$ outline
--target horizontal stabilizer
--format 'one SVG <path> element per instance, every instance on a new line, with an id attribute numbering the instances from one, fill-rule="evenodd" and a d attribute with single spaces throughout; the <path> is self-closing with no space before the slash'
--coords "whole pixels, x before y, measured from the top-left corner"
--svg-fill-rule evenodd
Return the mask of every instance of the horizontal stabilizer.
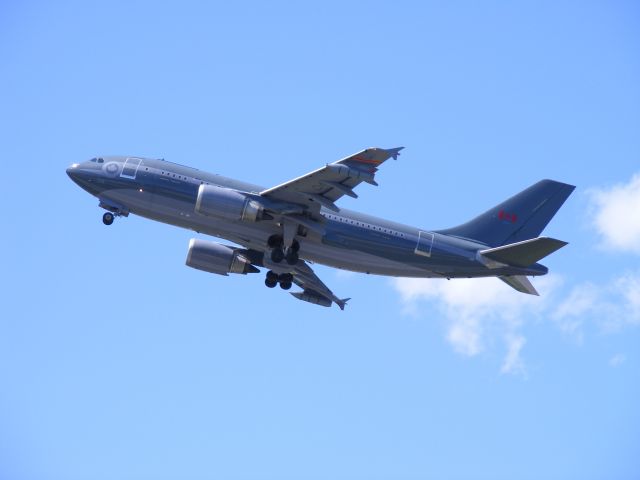
<path id="1" fill-rule="evenodd" d="M 527 267 L 533 264 L 566 245 L 568 242 L 546 237 L 536 238 L 480 251 L 479 253 L 482 257 L 512 266 L 521 267 Z"/>
<path id="2" fill-rule="evenodd" d="M 519 275 L 515 276 L 503 276 L 497 277 L 511 287 L 520 292 L 524 293 L 538 296 L 539 294 L 535 288 L 527 277 L 523 275 Z"/>

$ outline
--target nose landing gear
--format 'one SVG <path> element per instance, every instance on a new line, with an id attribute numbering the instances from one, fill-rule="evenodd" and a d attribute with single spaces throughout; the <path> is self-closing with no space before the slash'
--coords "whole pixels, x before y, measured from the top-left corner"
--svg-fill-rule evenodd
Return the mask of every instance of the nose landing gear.
<path id="1" fill-rule="evenodd" d="M 117 204 L 109 200 L 103 199 L 105 198 L 100 198 L 99 207 L 108 211 L 102 215 L 102 220 L 105 225 L 109 225 L 113 224 L 115 217 L 119 217 L 121 216 L 128 217 L 129 213 L 129 209 L 122 205 Z"/>
<path id="2" fill-rule="evenodd" d="M 110 225 L 114 222 L 114 218 L 115 218 L 114 214 L 110 212 L 105 212 L 102 218 L 103 223 L 106 225 Z"/>

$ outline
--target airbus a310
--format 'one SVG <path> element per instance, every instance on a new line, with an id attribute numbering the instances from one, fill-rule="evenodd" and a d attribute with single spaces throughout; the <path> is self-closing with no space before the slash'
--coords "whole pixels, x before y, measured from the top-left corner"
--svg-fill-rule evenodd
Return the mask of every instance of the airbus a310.
<path id="1" fill-rule="evenodd" d="M 348 298 L 338 298 L 315 274 L 309 264 L 316 263 L 350 271 L 397 277 L 453 278 L 496 277 L 520 292 L 538 295 L 527 276 L 545 275 L 549 270 L 537 262 L 563 246 L 567 242 L 538 236 L 576 187 L 552 180 L 542 180 L 464 224 L 443 230 L 430 230 L 401 224 L 338 207 L 335 203 L 343 196 L 358 198 L 354 190 L 361 182 L 376 186 L 376 172 L 384 162 L 399 155 L 401 148 L 369 148 L 274 187 L 266 188 L 162 160 L 128 156 L 103 156 L 70 166 L 66 171 L 72 180 L 99 200 L 99 206 L 108 211 L 103 216 L 103 223 L 110 226 L 116 218 L 133 214 L 223 239 L 234 244 L 225 244 L 194 238 L 189 243 L 185 265 L 219 275 L 256 273 L 266 268 L 265 286 L 289 290 L 294 283 L 302 289 L 291 294 L 297 299 L 327 307 L 335 303 L 343 310 Z"/>

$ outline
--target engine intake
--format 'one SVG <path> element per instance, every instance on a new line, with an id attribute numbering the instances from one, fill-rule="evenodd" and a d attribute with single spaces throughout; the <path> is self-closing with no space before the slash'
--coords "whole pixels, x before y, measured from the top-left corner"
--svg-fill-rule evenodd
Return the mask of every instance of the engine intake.
<path id="1" fill-rule="evenodd" d="M 260 272 L 245 257 L 230 247 L 213 242 L 197 239 L 191 239 L 190 242 L 186 261 L 186 265 L 190 267 L 208 272 L 226 276 L 230 273 L 243 274 Z"/>
<path id="2" fill-rule="evenodd" d="M 212 216 L 234 221 L 241 221 L 254 222 L 262 220 L 272 219 L 273 217 L 265 212 L 263 206 L 258 202 L 249 198 L 242 193 L 235 190 L 212 185 L 201 184 L 199 188 L 195 206 L 195 211 L 200 214 L 207 216 Z"/>

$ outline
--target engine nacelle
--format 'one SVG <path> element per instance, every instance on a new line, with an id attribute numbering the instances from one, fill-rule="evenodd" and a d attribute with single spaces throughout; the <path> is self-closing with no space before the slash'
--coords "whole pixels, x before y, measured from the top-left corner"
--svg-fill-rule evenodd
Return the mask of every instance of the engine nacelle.
<path id="1" fill-rule="evenodd" d="M 226 276 L 230 273 L 242 274 L 259 272 L 259 270 L 255 267 L 243 256 L 230 247 L 213 242 L 197 239 L 191 239 L 189 245 L 188 253 L 186 261 L 187 266 L 208 272 Z"/>
<path id="2" fill-rule="evenodd" d="M 254 222 L 273 218 L 265 212 L 263 206 L 258 202 L 235 190 L 212 185 L 201 184 L 199 188 L 196 201 L 195 210 L 198 213 L 207 216 L 212 216 L 234 221 L 243 221 Z"/>

